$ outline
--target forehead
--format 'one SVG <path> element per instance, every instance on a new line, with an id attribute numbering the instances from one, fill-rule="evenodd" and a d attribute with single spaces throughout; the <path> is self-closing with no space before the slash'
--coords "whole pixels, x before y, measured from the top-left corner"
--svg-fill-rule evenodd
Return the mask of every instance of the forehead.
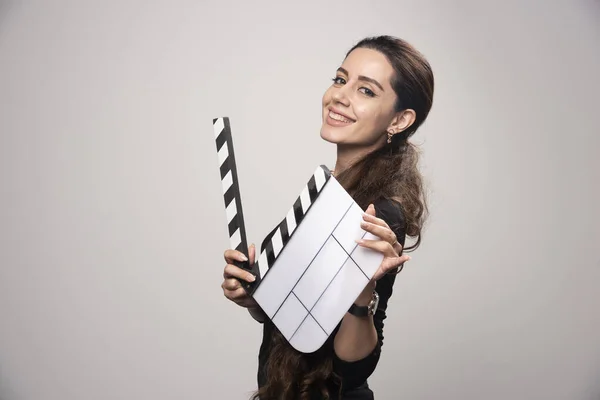
<path id="1" fill-rule="evenodd" d="M 362 48 L 358 48 L 353 50 L 344 61 L 342 67 L 347 70 L 351 78 L 355 76 L 362 75 L 376 80 L 385 87 L 390 87 L 390 83 L 394 72 L 393 68 L 387 58 L 380 52 L 372 49 Z"/>

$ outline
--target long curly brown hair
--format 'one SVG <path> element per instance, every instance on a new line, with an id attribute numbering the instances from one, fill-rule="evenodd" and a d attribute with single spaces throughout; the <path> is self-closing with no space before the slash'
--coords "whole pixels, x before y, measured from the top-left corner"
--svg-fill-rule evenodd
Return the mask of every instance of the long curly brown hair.
<path id="1" fill-rule="evenodd" d="M 420 150 L 408 140 L 427 118 L 433 102 L 434 79 L 431 67 L 425 57 L 406 41 L 390 36 L 367 37 L 360 41 L 347 52 L 346 57 L 356 48 L 367 48 L 379 51 L 386 56 L 395 71 L 391 84 L 397 96 L 395 107 L 397 112 L 410 108 L 415 111 L 416 118 L 413 124 L 406 130 L 393 136 L 392 142 L 370 153 L 335 177 L 362 208 L 366 209 L 369 204 L 382 197 L 398 201 L 401 205 L 407 227 L 407 236 L 416 240 L 414 244 L 404 249 L 413 252 L 421 243 L 421 233 L 427 214 L 427 205 L 422 176 L 418 168 Z M 311 354 L 303 354 L 292 348 L 280 332 L 275 328 L 266 365 L 267 383 L 252 396 L 252 400 L 273 400 L 277 399 L 294 400 L 308 400 L 316 393 L 320 393 L 323 399 L 331 399 L 329 389 L 336 382 L 341 393 L 341 379 L 334 374 L 331 353 L 333 344 L 329 340 L 321 349 Z"/>

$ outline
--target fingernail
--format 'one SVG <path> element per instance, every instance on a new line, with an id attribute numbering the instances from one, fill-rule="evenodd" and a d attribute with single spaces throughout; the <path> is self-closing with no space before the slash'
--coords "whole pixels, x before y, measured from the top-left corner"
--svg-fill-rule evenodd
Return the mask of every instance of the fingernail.
<path id="1" fill-rule="evenodd" d="M 369 223 L 365 222 L 361 222 L 361 227 L 363 228 L 367 228 L 369 225 Z"/>
<path id="2" fill-rule="evenodd" d="M 248 281 L 253 282 L 257 279 L 256 278 L 254 275 L 250 274 L 249 273 L 249 277 Z"/>
<path id="3" fill-rule="evenodd" d="M 354 241 L 359 244 L 363 244 L 364 242 L 364 240 L 363 239 L 359 239 Z"/>
<path id="4" fill-rule="evenodd" d="M 248 258 L 243 254 L 242 253 L 240 257 L 242 261 L 248 261 Z"/>

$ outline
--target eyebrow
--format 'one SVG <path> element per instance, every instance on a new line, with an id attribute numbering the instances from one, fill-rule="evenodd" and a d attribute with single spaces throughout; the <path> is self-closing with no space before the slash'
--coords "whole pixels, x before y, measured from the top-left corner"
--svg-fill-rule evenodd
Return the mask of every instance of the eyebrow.
<path id="1" fill-rule="evenodd" d="M 373 84 L 380 88 L 383 92 L 384 90 L 384 89 L 380 83 L 374 79 L 362 75 L 358 75 L 358 80 L 365 81 Z M 340 72 L 341 72 L 348 76 L 349 75 L 348 71 L 341 67 L 339 67 L 337 71 Z"/>

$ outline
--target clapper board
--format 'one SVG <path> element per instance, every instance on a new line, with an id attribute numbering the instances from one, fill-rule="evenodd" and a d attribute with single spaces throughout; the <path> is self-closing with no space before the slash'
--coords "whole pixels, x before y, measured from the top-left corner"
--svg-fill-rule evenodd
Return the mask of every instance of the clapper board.
<path id="1" fill-rule="evenodd" d="M 304 353 L 311 353 L 319 349 L 336 328 L 350 307 L 376 272 L 384 257 L 381 253 L 357 245 L 356 239 L 377 239 L 360 227 L 363 211 L 333 176 L 326 166 L 317 167 L 298 197 L 253 265 L 248 262 L 236 265 L 252 272 L 257 278 L 255 282 L 240 281 L 247 293 L 255 299 L 267 316 L 295 349 Z M 248 255 L 246 236 L 230 123 L 227 117 L 213 119 L 213 124 L 231 248 Z"/>

